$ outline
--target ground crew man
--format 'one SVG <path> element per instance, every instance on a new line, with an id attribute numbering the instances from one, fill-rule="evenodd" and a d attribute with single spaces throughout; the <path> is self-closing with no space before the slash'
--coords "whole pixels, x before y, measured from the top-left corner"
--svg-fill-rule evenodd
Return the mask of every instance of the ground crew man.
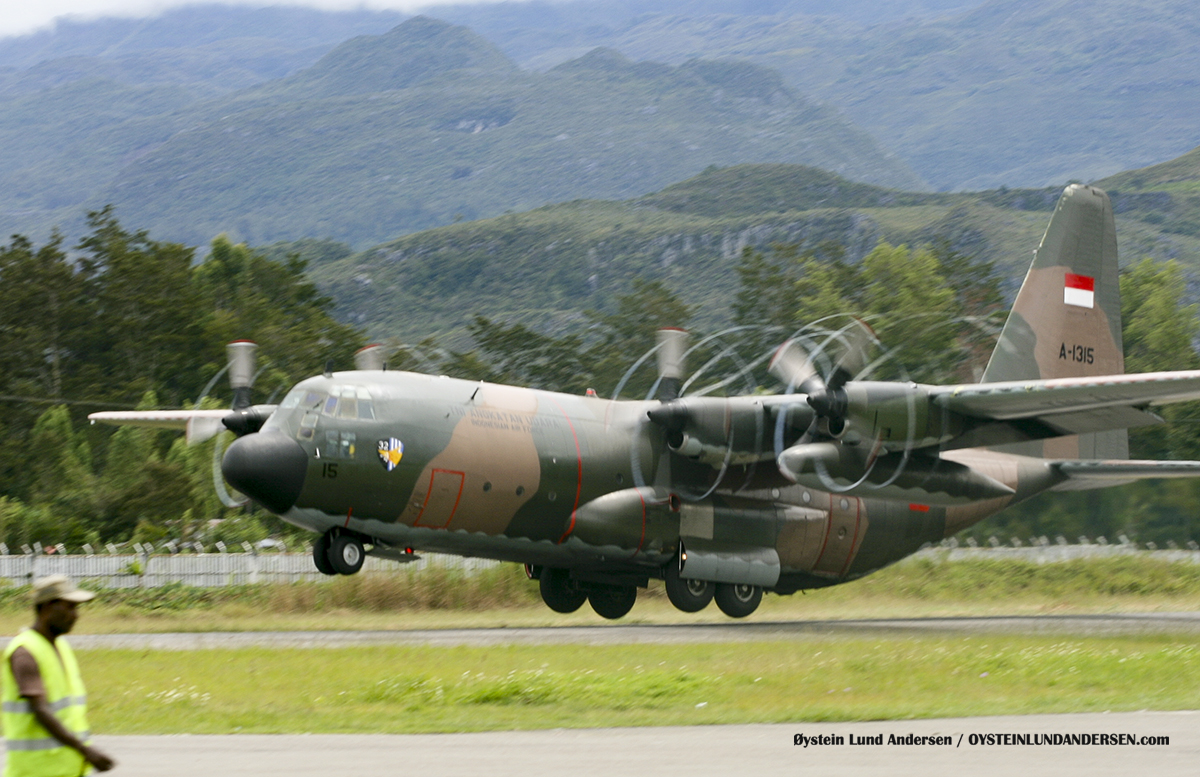
<path id="1" fill-rule="evenodd" d="M 80 777 L 91 766 L 102 772 L 114 767 L 113 759 L 89 745 L 90 735 L 86 714 L 86 693 L 74 654 L 64 635 L 71 630 L 78 616 L 77 605 L 94 598 L 95 594 L 76 588 L 66 576 L 54 575 L 34 581 L 33 591 L 36 619 L 34 625 L 11 640 L 4 652 L 2 675 L 3 706 L 1 714 L 8 758 L 3 777 Z"/>

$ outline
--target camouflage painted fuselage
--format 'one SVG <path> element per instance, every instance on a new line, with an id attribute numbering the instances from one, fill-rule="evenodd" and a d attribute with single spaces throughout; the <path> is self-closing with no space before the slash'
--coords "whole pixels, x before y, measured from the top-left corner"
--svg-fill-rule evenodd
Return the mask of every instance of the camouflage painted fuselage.
<path id="1" fill-rule="evenodd" d="M 1060 480 L 1041 461 L 977 450 L 955 452 L 957 460 L 983 471 L 1018 492 L 1013 496 L 945 507 L 928 504 L 915 489 L 910 498 L 873 499 L 822 491 L 789 482 L 779 474 L 769 450 L 754 462 L 718 469 L 666 450 L 657 429 L 646 422 L 646 411 L 660 403 L 615 401 L 400 372 L 351 372 L 307 379 L 291 392 L 260 433 L 283 433 L 296 440 L 309 456 L 304 486 L 284 519 L 319 533 L 337 526 L 384 547 L 451 553 L 608 574 L 657 577 L 683 544 L 694 554 L 709 554 L 724 564 L 718 578 L 736 577 L 783 593 L 858 577 L 903 557 Z"/>

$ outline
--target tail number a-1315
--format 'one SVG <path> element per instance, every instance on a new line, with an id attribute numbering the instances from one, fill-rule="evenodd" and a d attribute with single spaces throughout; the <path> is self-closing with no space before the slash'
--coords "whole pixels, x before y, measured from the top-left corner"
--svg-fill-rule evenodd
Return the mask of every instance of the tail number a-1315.
<path id="1" fill-rule="evenodd" d="M 1090 364 L 1094 363 L 1094 347 L 1090 347 L 1077 344 L 1069 347 L 1065 343 L 1061 344 L 1059 359 L 1068 360 L 1075 362 Z"/>

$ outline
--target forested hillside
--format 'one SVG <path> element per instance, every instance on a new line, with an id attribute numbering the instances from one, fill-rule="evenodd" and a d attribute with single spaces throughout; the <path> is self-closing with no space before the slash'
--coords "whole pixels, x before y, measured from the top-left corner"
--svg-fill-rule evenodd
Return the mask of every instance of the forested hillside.
<path id="1" fill-rule="evenodd" d="M 1015 292 L 1062 189 L 1003 190 L 966 194 L 904 192 L 855 183 L 816 169 L 786 165 L 747 165 L 709 171 L 651 195 L 627 201 L 579 201 L 421 232 L 354 254 L 326 243 L 295 245 L 311 262 L 313 277 L 337 302 L 337 315 L 367 329 L 372 337 L 414 342 L 432 334 L 451 344 L 463 345 L 468 325 L 476 313 L 545 331 L 577 331 L 589 325 L 581 310 L 614 311 L 615 297 L 630 292 L 633 277 L 658 281 L 695 309 L 695 323 L 708 329 L 726 326 L 738 285 L 736 266 L 746 248 L 765 250 L 774 244 L 793 244 L 806 251 L 829 241 L 843 247 L 849 259 L 860 260 L 881 241 L 915 246 L 944 243 L 955 251 L 996 265 L 1004 293 Z M 1200 215 L 1200 203 L 1170 191 L 1115 192 L 1121 255 L 1126 264 L 1144 257 L 1179 260 L 1191 272 L 1200 271 L 1200 231 L 1190 226 Z"/>

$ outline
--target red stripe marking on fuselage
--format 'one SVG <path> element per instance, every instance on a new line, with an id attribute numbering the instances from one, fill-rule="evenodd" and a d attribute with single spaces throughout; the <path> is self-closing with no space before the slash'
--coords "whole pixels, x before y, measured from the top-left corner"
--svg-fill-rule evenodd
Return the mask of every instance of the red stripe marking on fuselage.
<path id="1" fill-rule="evenodd" d="M 638 546 L 636 547 L 634 555 L 637 555 L 641 550 L 644 544 L 646 529 L 646 505 L 644 496 L 641 489 L 636 489 L 642 506 L 642 512 L 641 535 Z"/>
<path id="2" fill-rule="evenodd" d="M 576 521 L 576 516 L 582 489 L 582 459 L 578 436 L 571 419 L 564 409 L 553 396 L 547 397 L 553 402 L 565 419 L 572 434 L 577 456 L 577 487 L 574 504 L 572 509 L 569 526 L 557 542 L 561 544 L 566 540 L 573 531 Z"/>
<path id="3" fill-rule="evenodd" d="M 821 550 L 817 558 L 816 564 L 819 564 L 824 555 L 827 548 L 829 538 L 832 533 L 832 526 L 834 519 L 833 511 L 834 497 L 831 492 L 829 495 L 829 509 L 827 514 L 825 535 Z"/>
<path id="4" fill-rule="evenodd" d="M 856 509 L 855 518 L 856 516 L 855 530 L 845 562 L 838 577 L 844 577 L 856 554 L 856 543 L 859 535 L 861 524 L 862 500 L 854 497 L 849 497 L 854 499 Z"/>

